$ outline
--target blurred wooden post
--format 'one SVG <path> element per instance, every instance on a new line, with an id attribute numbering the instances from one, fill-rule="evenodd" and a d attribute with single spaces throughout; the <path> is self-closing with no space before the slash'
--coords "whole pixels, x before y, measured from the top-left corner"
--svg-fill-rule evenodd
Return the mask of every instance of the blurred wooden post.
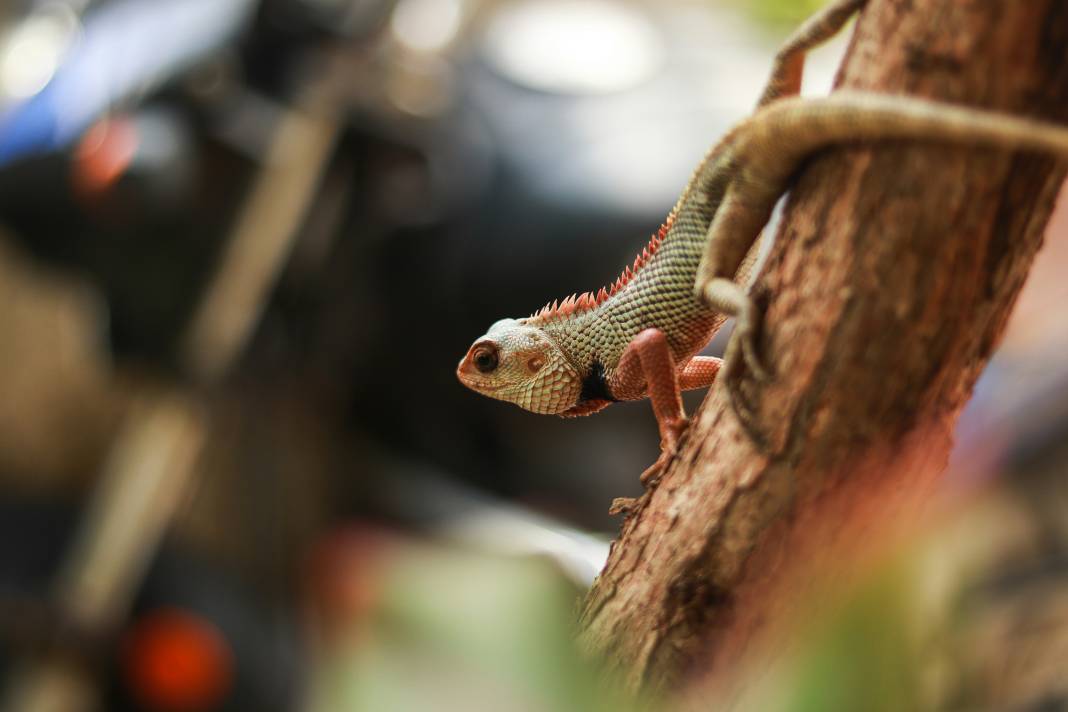
<path id="1" fill-rule="evenodd" d="M 265 160 L 265 165 L 240 214 L 210 287 L 193 319 L 182 347 L 182 360 L 187 372 L 203 383 L 211 383 L 221 375 L 243 348 L 289 255 L 302 219 L 318 185 L 321 172 L 332 154 L 339 129 L 339 120 L 323 111 L 309 112 L 307 106 L 284 110 Z"/>
<path id="2" fill-rule="evenodd" d="M 206 434 L 203 419 L 194 404 L 179 395 L 156 395 L 129 413 L 106 463 L 81 531 L 55 583 L 52 598 L 64 619 L 62 624 L 73 624 L 78 630 L 95 631 L 111 629 L 121 622 L 173 515 L 192 487 L 194 467 Z M 66 712 L 85 708 L 94 697 L 91 681 L 73 658 L 60 656 L 43 662 L 26 661 L 11 674 L 4 709 L 12 712 L 45 711 Z"/>
<path id="3" fill-rule="evenodd" d="M 61 615 L 85 631 L 107 631 L 119 624 L 131 605 L 144 574 L 180 503 L 195 485 L 196 464 L 208 431 L 195 394 L 149 394 L 147 403 L 128 414 L 113 447 L 84 522 L 55 585 L 54 599 Z M 189 379 L 197 389 L 218 381 L 238 357 L 259 318 L 298 233 L 303 216 L 331 154 L 342 123 L 334 83 L 340 81 L 342 66 L 335 57 L 330 70 L 306 91 L 303 102 L 283 112 L 263 166 L 231 234 L 219 268 L 204 297 L 185 340 L 182 355 Z M 96 706 L 92 677 L 74 658 L 57 653 L 40 660 L 25 660 L 14 665 L 0 709 L 9 712 L 74 712 Z"/>
<path id="4" fill-rule="evenodd" d="M 946 464 L 956 419 L 994 349 L 1037 249 L 1065 168 L 1048 157 L 897 143 L 878 147 L 831 150 L 811 160 L 799 176 L 767 265 L 754 288 L 768 309 L 763 346 L 778 376 L 765 387 L 742 384 L 770 444 L 764 452 L 756 447 L 727 405 L 723 384 L 715 384 L 675 465 L 626 522 L 603 571 L 584 603 L 581 643 L 621 673 L 630 689 L 664 688 L 689 670 L 725 680 L 733 662 L 766 654 L 777 624 L 789 619 L 816 581 L 847 572 L 882 530 L 907 524 Z M 839 78 L 842 87 L 916 95 L 1068 123 L 1068 0 L 986 2 L 871 0 L 859 22 Z"/>

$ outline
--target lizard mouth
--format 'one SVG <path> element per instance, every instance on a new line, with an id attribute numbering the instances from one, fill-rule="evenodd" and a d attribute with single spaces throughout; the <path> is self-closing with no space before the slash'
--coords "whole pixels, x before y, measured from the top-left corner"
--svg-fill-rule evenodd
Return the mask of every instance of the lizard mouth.
<path id="1" fill-rule="evenodd" d="M 471 363 L 469 357 L 465 356 L 461 361 L 457 368 L 456 373 L 458 380 L 467 387 L 482 393 L 494 393 L 502 388 L 502 384 L 493 384 L 486 382 L 482 376 L 478 373 Z"/>

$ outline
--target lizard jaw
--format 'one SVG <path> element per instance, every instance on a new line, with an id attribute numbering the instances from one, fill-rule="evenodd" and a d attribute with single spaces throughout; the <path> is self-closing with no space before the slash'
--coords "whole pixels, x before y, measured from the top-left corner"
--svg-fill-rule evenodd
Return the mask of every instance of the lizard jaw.
<path id="1" fill-rule="evenodd" d="M 503 386 L 500 384 L 490 384 L 478 371 L 472 361 L 471 353 L 469 352 L 460 362 L 456 370 L 456 374 L 459 381 L 465 386 L 477 392 L 482 393 L 487 395 L 499 390 Z"/>

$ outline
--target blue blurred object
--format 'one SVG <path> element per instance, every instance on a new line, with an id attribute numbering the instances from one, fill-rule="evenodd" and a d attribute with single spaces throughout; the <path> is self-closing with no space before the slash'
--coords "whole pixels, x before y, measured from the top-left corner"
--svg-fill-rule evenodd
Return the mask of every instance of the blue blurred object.
<path id="1" fill-rule="evenodd" d="M 80 35 L 76 34 L 50 81 L 38 92 L 4 109 L 0 115 L 0 167 L 20 158 L 64 148 L 80 136 L 89 125 L 115 104 L 132 95 L 155 87 L 223 45 L 243 28 L 251 15 L 256 0 L 120 0 L 89 11 Z"/>

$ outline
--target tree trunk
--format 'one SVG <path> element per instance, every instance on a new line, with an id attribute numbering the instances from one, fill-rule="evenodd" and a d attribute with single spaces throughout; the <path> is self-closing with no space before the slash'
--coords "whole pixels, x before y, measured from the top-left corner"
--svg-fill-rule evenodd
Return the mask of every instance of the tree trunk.
<path id="1" fill-rule="evenodd" d="M 758 446 L 730 409 L 723 382 L 717 383 L 695 418 L 688 438 L 672 467 L 626 520 L 606 566 L 583 605 L 581 643 L 621 672 L 631 690 L 664 687 L 697 663 L 706 675 L 753 651 L 807 590 L 861 558 L 874 533 L 907 516 L 931 493 L 950 451 L 954 423 L 998 341 L 1041 239 L 1064 168 L 1049 157 L 918 144 L 888 143 L 877 147 L 828 150 L 809 161 L 797 178 L 772 253 L 753 291 L 767 309 L 761 347 L 778 375 L 765 386 L 743 381 L 740 392 L 754 409 L 764 444 Z M 843 87 L 913 95 L 1065 123 L 1068 117 L 1068 0 L 870 0 L 857 25 L 838 83 Z"/>

